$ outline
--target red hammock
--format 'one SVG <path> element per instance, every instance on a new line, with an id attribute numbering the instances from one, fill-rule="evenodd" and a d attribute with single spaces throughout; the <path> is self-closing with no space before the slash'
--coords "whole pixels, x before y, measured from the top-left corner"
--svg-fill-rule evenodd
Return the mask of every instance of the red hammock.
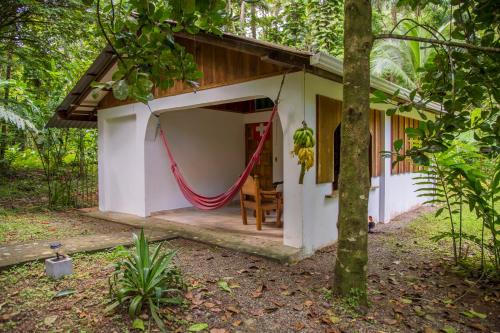
<path id="1" fill-rule="evenodd" d="M 170 149 L 165 135 L 162 129 L 160 127 L 160 135 L 169 158 L 172 172 L 184 197 L 194 206 L 202 210 L 214 210 L 222 207 L 228 203 L 239 191 L 248 177 L 255 165 L 259 160 L 265 142 L 269 135 L 272 122 L 278 109 L 278 102 L 276 102 L 274 106 L 264 132 L 257 147 L 248 164 L 241 175 L 231 187 L 225 192 L 218 195 L 209 197 L 198 194 L 192 190 L 181 173 Z"/>

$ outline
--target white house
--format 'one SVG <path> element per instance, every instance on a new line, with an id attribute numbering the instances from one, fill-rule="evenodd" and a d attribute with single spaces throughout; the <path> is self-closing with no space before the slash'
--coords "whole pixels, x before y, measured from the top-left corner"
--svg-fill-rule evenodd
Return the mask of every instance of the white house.
<path id="1" fill-rule="evenodd" d="M 179 82 L 171 89 L 154 91 L 155 99 L 149 103 L 152 110 L 159 118 L 171 145 L 172 151 L 189 183 L 199 192 L 206 195 L 214 195 L 225 191 L 237 178 L 244 168 L 260 130 L 265 123 L 279 88 L 283 73 L 288 72 L 281 95 L 278 116 L 272 127 L 272 138 L 264 152 L 259 171 L 264 185 L 282 181 L 284 202 L 282 244 L 302 249 L 308 254 L 337 240 L 338 197 L 337 192 L 339 131 L 342 94 L 342 63 L 338 59 L 322 54 L 313 54 L 251 39 L 227 35 L 220 37 L 203 34 L 196 35 L 178 34 L 176 40 L 193 53 L 200 69 L 204 74 L 197 92 Z M 152 214 L 191 206 L 181 193 L 171 173 L 168 160 L 157 131 L 157 120 L 145 105 L 137 102 L 115 100 L 111 93 L 91 94 L 91 81 L 109 81 L 117 61 L 108 47 L 100 55 L 58 108 L 48 127 L 97 127 L 99 132 L 99 210 L 125 213 L 146 217 Z M 376 221 L 387 222 L 393 217 L 420 205 L 423 200 L 415 195 L 412 177 L 414 168 L 409 161 L 400 164 L 391 171 L 391 160 L 381 158 L 379 151 L 391 150 L 391 141 L 400 138 L 404 139 L 406 148 L 411 144 L 404 134 L 404 128 L 418 125 L 417 113 L 391 117 L 384 115 L 388 105 L 372 105 L 371 118 L 372 151 L 371 158 L 372 186 L 369 199 L 369 213 Z M 315 166 L 306 174 L 303 186 L 298 184 L 300 169 L 295 158 L 290 153 L 293 148 L 292 135 L 304 119 L 317 135 Z M 372 88 L 392 93 L 397 89 L 395 85 L 380 79 L 372 78 Z M 404 88 L 400 98 L 406 98 Z M 428 112 L 437 112 L 437 108 Z"/>

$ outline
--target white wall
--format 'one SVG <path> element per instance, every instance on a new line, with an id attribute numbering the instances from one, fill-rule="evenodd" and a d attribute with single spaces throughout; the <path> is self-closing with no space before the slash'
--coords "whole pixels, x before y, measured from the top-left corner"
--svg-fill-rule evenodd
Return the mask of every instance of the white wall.
<path id="1" fill-rule="evenodd" d="M 143 176 L 139 165 L 141 164 L 139 151 L 137 142 L 136 117 L 134 113 L 124 114 L 120 117 L 108 119 L 101 110 L 98 126 L 99 128 L 99 138 L 98 142 L 99 148 L 99 191 L 100 209 L 104 211 L 116 211 L 140 215 L 144 208 L 142 204 L 140 189 Z"/>
<path id="2" fill-rule="evenodd" d="M 403 173 L 405 174 L 390 175 L 387 179 L 387 186 L 388 192 L 386 208 L 387 219 L 389 220 L 397 216 L 422 204 L 427 198 L 417 197 L 417 193 L 415 192 L 418 188 L 414 183 L 413 177 L 417 175 L 414 173 Z"/>
<path id="3" fill-rule="evenodd" d="M 244 127 L 241 114 L 203 109 L 190 109 L 163 113 L 160 118 L 162 127 L 166 134 L 173 154 L 183 175 L 196 192 L 209 196 L 220 194 L 229 188 L 239 176 L 244 168 L 245 156 Z M 150 189 L 154 194 L 147 203 L 150 212 L 192 206 L 181 193 L 170 169 L 170 165 L 164 148 L 158 138 L 157 143 L 160 149 L 154 154 L 148 154 L 147 171 L 155 175 L 148 178 Z"/>

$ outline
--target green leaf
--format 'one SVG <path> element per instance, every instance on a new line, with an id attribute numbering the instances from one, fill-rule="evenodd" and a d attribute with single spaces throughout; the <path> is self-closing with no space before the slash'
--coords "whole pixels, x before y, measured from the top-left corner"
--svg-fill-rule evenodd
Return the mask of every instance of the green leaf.
<path id="1" fill-rule="evenodd" d="M 208 329 L 208 324 L 204 323 L 196 323 L 187 328 L 187 331 L 190 332 L 199 332 Z"/>
<path id="2" fill-rule="evenodd" d="M 441 329 L 441 330 L 446 333 L 456 333 L 456 329 L 450 326 L 446 326 Z"/>
<path id="3" fill-rule="evenodd" d="M 68 296 L 76 293 L 76 291 L 75 289 L 67 288 L 69 289 L 64 289 L 60 291 L 59 291 L 51 298 L 58 298 Z"/>
<path id="4" fill-rule="evenodd" d="M 221 281 L 218 281 L 218 285 L 220 289 L 226 292 L 227 292 L 231 293 L 232 291 L 227 282 L 228 281 L 223 280 L 219 280 Z"/>
<path id="5" fill-rule="evenodd" d="M 145 329 L 144 323 L 142 319 L 141 319 L 138 318 L 133 321 L 132 326 L 133 328 L 138 329 L 142 331 L 146 330 Z"/>
<path id="6" fill-rule="evenodd" d="M 404 142 L 403 141 L 402 139 L 397 139 L 399 140 L 394 141 L 394 149 L 397 151 L 401 150 L 402 147 Z"/>
<path id="7" fill-rule="evenodd" d="M 122 80 L 117 81 L 113 84 L 112 88 L 114 97 L 119 100 L 124 100 L 128 97 L 129 91 L 129 87 L 126 81 L 122 79 Z"/>
<path id="8" fill-rule="evenodd" d="M 379 90 L 376 90 L 372 92 L 372 96 L 373 95 L 370 99 L 370 102 L 373 103 L 383 103 L 387 101 L 388 97 L 385 93 Z"/>
<path id="9" fill-rule="evenodd" d="M 488 316 L 486 314 L 480 313 L 475 311 L 471 309 L 472 310 L 468 310 L 461 312 L 464 316 L 471 318 L 477 318 L 484 319 Z"/>

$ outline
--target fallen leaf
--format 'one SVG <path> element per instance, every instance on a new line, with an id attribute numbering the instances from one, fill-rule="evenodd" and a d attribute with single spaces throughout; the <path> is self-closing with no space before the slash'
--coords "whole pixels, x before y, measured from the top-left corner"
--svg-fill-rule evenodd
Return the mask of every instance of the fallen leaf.
<path id="1" fill-rule="evenodd" d="M 138 329 L 142 331 L 146 330 L 145 329 L 144 325 L 144 321 L 141 319 L 138 318 L 133 321 L 132 326 L 133 328 Z"/>
<path id="2" fill-rule="evenodd" d="M 383 322 L 388 325 L 394 325 L 398 323 L 399 322 L 395 319 L 388 318 L 384 318 Z"/>
<path id="3" fill-rule="evenodd" d="M 226 309 L 227 311 L 237 314 L 241 312 L 235 307 L 233 306 L 229 306 Z"/>
<path id="4" fill-rule="evenodd" d="M 190 332 L 199 332 L 203 330 L 208 329 L 208 324 L 204 323 L 196 323 L 187 328 L 187 331 Z"/>
<path id="5" fill-rule="evenodd" d="M 59 291 L 51 298 L 58 298 L 68 296 L 76 293 L 76 291 L 75 289 L 67 288 L 69 289 L 64 289 L 60 291 Z"/>
<path id="6" fill-rule="evenodd" d="M 297 330 L 301 330 L 306 327 L 305 326 L 302 322 L 301 322 L 296 322 L 293 326 L 294 329 Z"/>
<path id="7" fill-rule="evenodd" d="M 271 307 L 267 307 L 263 310 L 267 313 L 270 313 L 274 312 L 278 310 L 278 307 L 269 306 Z"/>
<path id="8" fill-rule="evenodd" d="M 341 318 L 340 318 L 336 316 L 330 316 L 329 319 L 330 320 L 332 324 L 337 324 L 341 322 Z"/>
<path id="9" fill-rule="evenodd" d="M 440 330 L 446 333 L 456 333 L 456 329 L 450 326 L 445 326 L 447 327 L 444 327 Z"/>
<path id="10" fill-rule="evenodd" d="M 240 320 L 235 320 L 232 324 L 233 327 L 237 327 L 241 325 L 242 321 Z"/>
<path id="11" fill-rule="evenodd" d="M 45 317 L 44 321 L 43 321 L 46 326 L 52 326 L 54 324 L 58 317 L 57 315 L 53 315 L 51 316 Z"/>
<path id="12" fill-rule="evenodd" d="M 479 323 L 475 323 L 475 322 L 473 323 L 466 323 L 466 325 L 479 331 L 485 331 L 488 329 L 485 326 Z"/>
<path id="13" fill-rule="evenodd" d="M 222 328 L 212 328 L 214 329 L 210 329 L 210 333 L 227 333 L 228 331 L 226 329 Z"/>
<path id="14" fill-rule="evenodd" d="M 229 286 L 227 281 L 221 280 L 219 282 L 218 280 L 218 285 L 220 289 L 226 292 L 232 293 L 230 292 L 232 292 L 230 287 Z"/>
<path id="15" fill-rule="evenodd" d="M 1 315 L 0 317 L 0 321 L 7 321 L 11 320 L 15 317 L 20 314 L 20 311 L 16 311 L 11 313 Z"/>
<path id="16" fill-rule="evenodd" d="M 427 326 L 423 328 L 423 332 L 426 333 L 437 333 L 439 332 L 435 329 L 431 327 Z"/>
<path id="17" fill-rule="evenodd" d="M 464 315 L 467 317 L 472 318 L 477 318 L 484 319 L 488 316 L 486 314 L 480 313 L 475 311 L 471 309 L 472 310 L 467 310 L 460 313 Z"/>
<path id="18" fill-rule="evenodd" d="M 279 307 L 283 307 L 285 304 L 276 300 L 272 300 L 272 303 Z"/>
<path id="19" fill-rule="evenodd" d="M 313 301 L 309 300 L 307 300 L 304 302 L 304 306 L 309 307 L 313 305 Z"/>
<path id="20" fill-rule="evenodd" d="M 250 313 L 254 316 L 255 316 L 259 317 L 264 315 L 264 310 L 260 308 L 259 309 L 251 310 Z"/>

